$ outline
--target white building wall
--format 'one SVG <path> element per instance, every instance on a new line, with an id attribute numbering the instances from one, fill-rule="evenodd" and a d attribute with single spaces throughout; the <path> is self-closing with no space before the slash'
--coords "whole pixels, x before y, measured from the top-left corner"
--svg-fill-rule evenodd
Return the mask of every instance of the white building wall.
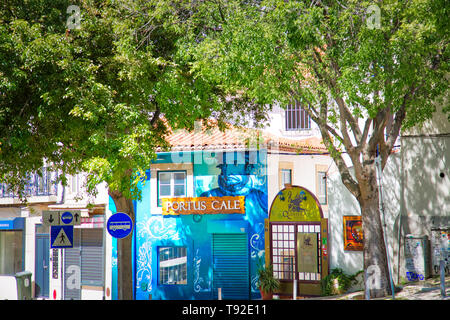
<path id="1" fill-rule="evenodd" d="M 346 274 L 353 274 L 363 269 L 363 256 L 361 251 L 344 251 L 343 224 L 343 215 L 360 215 L 360 207 L 354 196 L 350 193 L 340 180 L 340 173 L 335 169 L 330 175 L 328 180 L 329 202 L 329 258 L 330 270 L 337 268 L 341 268 Z"/>
<path id="2" fill-rule="evenodd" d="M 42 210 L 59 210 L 59 207 L 66 209 L 81 210 L 83 218 L 89 216 L 87 207 L 88 203 L 105 206 L 105 222 L 112 213 L 108 210 L 108 195 L 107 188 L 105 183 L 100 184 L 97 188 L 98 193 L 94 196 L 87 195 L 84 185 L 85 174 L 79 174 L 82 178 L 78 188 L 72 188 L 72 178 L 69 178 L 69 185 L 64 187 L 59 183 L 56 196 L 46 196 L 32 197 L 28 199 L 28 206 L 24 206 L 17 198 L 4 198 L 0 199 L 2 204 L 12 206 L 0 208 L 0 220 L 5 219 L 11 219 L 21 217 L 25 218 L 24 239 L 23 247 L 24 253 L 24 270 L 32 272 L 31 280 L 34 288 L 35 278 L 35 237 L 36 225 L 42 223 Z M 105 287 L 100 293 L 98 289 L 88 288 L 82 290 L 82 299 L 103 299 L 103 290 L 109 289 L 111 293 L 111 281 L 112 277 L 111 273 L 112 239 L 110 235 L 106 232 L 104 241 L 105 247 Z M 49 271 L 49 299 L 53 299 L 54 292 L 57 301 L 63 298 L 63 253 L 64 249 L 58 249 L 58 278 L 53 280 L 52 273 L 52 269 L 53 249 L 49 248 L 50 252 Z M 11 297 L 16 295 L 16 287 L 6 286 L 14 276 L 9 276 L 7 280 L 4 276 L 1 280 L 6 282 L 0 284 L 0 296 Z M 108 297 L 105 293 L 105 299 L 111 299 L 111 294 Z M 34 289 L 32 293 L 34 297 Z"/>
<path id="3" fill-rule="evenodd" d="M 417 236 L 425 236 L 431 237 L 431 228 L 440 227 L 450 227 L 450 123 L 445 115 L 439 112 L 440 107 L 432 120 L 428 121 L 420 128 L 415 128 L 404 133 L 400 140 L 401 148 L 390 156 L 383 172 L 383 202 L 385 207 L 388 249 L 392 268 L 394 283 L 406 278 L 404 250 L 404 237 L 409 234 Z M 330 177 L 328 186 L 329 194 L 330 268 L 342 268 L 347 274 L 352 274 L 363 268 L 363 257 L 361 252 L 343 251 L 343 215 L 360 215 L 360 207 L 356 200 L 341 182 L 339 173 L 335 171 Z M 429 256 L 433 253 L 429 246 L 428 251 Z"/>
<path id="4" fill-rule="evenodd" d="M 327 155 L 307 155 L 285 154 L 279 154 L 274 151 L 268 151 L 268 192 L 269 210 L 271 204 L 278 192 L 282 189 L 280 177 L 279 173 L 280 167 L 284 165 L 287 169 L 287 164 L 292 164 L 292 185 L 296 185 L 304 187 L 316 195 L 317 191 L 317 181 L 316 166 L 319 165 L 323 168 L 333 170 L 334 165 L 331 158 Z M 328 209 L 327 206 L 322 206 L 324 217 L 329 218 L 327 213 Z"/>
<path id="5" fill-rule="evenodd" d="M 268 116 L 269 120 L 266 127 L 263 129 L 266 131 L 277 136 L 282 137 L 293 139 L 301 139 L 310 137 L 315 136 L 320 136 L 320 131 L 316 123 L 311 120 L 311 128 L 308 130 L 294 130 L 296 131 L 285 130 L 286 117 L 285 114 L 285 109 L 278 105 L 279 104 L 274 104 L 271 111 Z"/>

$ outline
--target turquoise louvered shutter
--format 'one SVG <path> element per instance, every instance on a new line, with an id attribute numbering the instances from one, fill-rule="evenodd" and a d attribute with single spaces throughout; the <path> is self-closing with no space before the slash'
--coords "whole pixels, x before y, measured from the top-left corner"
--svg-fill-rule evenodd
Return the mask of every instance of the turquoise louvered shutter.
<path id="1" fill-rule="evenodd" d="M 222 288 L 222 299 L 249 299 L 250 290 L 249 271 L 249 261 L 247 233 L 241 233 L 239 234 L 213 234 L 212 242 L 213 254 L 213 279 L 214 299 L 218 299 L 218 288 Z"/>

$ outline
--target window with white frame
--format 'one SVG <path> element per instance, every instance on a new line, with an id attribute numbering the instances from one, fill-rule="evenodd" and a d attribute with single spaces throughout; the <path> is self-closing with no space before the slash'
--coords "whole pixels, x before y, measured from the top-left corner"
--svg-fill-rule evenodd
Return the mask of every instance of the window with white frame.
<path id="1" fill-rule="evenodd" d="M 70 193 L 75 195 L 80 193 L 81 192 L 81 188 L 83 185 L 83 176 L 80 172 L 79 174 L 71 175 L 70 178 L 70 184 L 69 191 Z"/>
<path id="2" fill-rule="evenodd" d="M 162 198 L 185 197 L 186 195 L 186 171 L 158 171 L 158 206 L 161 206 L 162 202 L 161 201 Z"/>
<path id="3" fill-rule="evenodd" d="M 292 170 L 290 169 L 281 169 L 281 188 L 285 188 L 283 187 L 287 184 L 292 184 Z"/>
<path id="4" fill-rule="evenodd" d="M 303 130 L 307 130 L 311 129 L 311 122 L 309 116 L 305 110 L 298 102 L 294 103 L 286 106 L 285 115 L 285 130 L 288 131 Z"/>
<path id="5" fill-rule="evenodd" d="M 274 277 L 282 281 L 297 279 L 301 281 L 321 281 L 322 265 L 321 241 L 320 224 L 307 222 L 305 223 L 297 222 L 288 224 L 282 223 L 271 223 L 271 247 L 273 271 Z M 303 235 L 311 236 L 315 243 L 308 243 L 311 244 L 315 254 L 311 255 L 303 255 L 301 239 L 304 239 Z M 308 258 L 309 265 L 308 270 L 304 269 L 302 256 Z"/>
<path id="6" fill-rule="evenodd" d="M 294 279 L 295 265 L 295 227 L 293 224 L 289 225 L 283 225 L 272 225 L 272 251 L 273 267 L 274 277 L 281 280 L 285 280 Z"/>
<path id="7" fill-rule="evenodd" d="M 318 199 L 320 204 L 325 205 L 327 204 L 327 181 L 326 172 L 320 171 L 317 172 L 318 178 L 317 176 L 318 190 Z"/>
<path id="8" fill-rule="evenodd" d="M 159 284 L 187 284 L 187 247 L 158 247 L 159 267 Z"/>

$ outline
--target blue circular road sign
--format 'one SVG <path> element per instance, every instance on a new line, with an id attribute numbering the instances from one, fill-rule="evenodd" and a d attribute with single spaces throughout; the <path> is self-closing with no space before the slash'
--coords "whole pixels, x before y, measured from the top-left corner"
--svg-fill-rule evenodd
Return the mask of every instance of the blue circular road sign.
<path id="1" fill-rule="evenodd" d="M 67 212 L 62 213 L 61 217 L 61 221 L 62 220 L 64 224 L 70 224 L 72 222 L 73 218 L 73 216 L 71 212 L 65 211 Z"/>
<path id="2" fill-rule="evenodd" d="M 111 216 L 108 220 L 107 225 L 107 230 L 112 237 L 119 238 L 123 238 L 129 235 L 131 232 L 133 228 L 133 224 L 131 219 L 130 216 L 124 213 L 119 212 L 112 215 Z"/>

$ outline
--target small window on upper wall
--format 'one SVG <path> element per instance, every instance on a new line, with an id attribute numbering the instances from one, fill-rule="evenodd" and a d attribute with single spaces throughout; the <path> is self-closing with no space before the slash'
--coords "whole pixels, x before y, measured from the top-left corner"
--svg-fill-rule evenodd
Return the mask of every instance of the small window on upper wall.
<path id="1" fill-rule="evenodd" d="M 307 130 L 311 129 L 311 124 L 310 117 L 302 106 L 297 102 L 286 106 L 285 115 L 285 131 Z"/>
<path id="2" fill-rule="evenodd" d="M 162 198 L 185 197 L 186 195 L 186 171 L 158 171 L 158 206 L 161 206 L 162 202 L 161 201 Z"/>
<path id="3" fill-rule="evenodd" d="M 319 171 L 317 172 L 318 194 L 318 199 L 320 204 L 325 205 L 327 204 L 327 179 L 326 172 Z"/>
<path id="4" fill-rule="evenodd" d="M 290 169 L 281 169 L 281 189 L 283 189 L 286 184 L 292 184 L 292 170 Z"/>

